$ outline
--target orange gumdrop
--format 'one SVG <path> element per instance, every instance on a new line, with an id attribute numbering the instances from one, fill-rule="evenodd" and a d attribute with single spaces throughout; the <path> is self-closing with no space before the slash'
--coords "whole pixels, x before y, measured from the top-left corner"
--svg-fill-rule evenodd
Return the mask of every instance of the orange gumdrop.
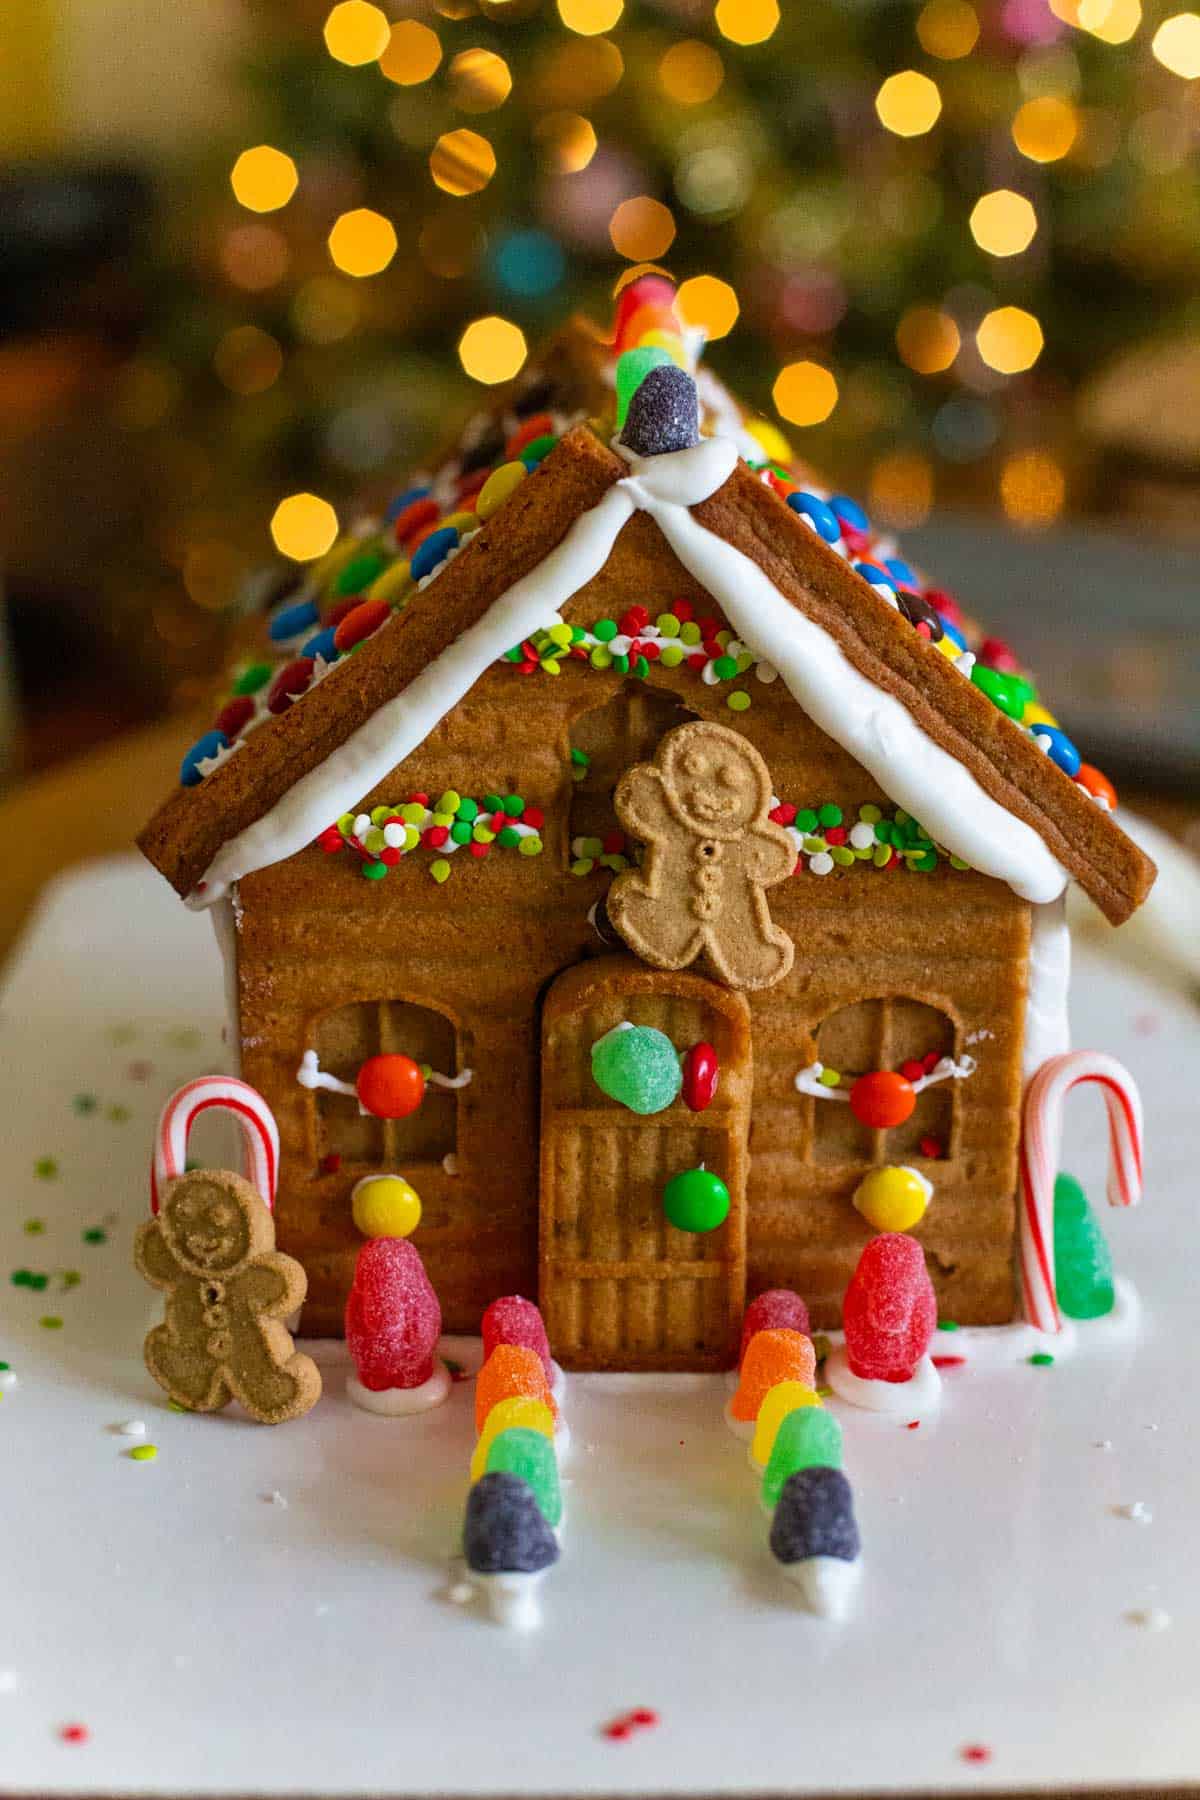
<path id="1" fill-rule="evenodd" d="M 730 1413 L 733 1418 L 746 1423 L 753 1423 L 770 1388 L 784 1381 L 796 1381 L 807 1387 L 815 1386 L 816 1359 L 813 1344 L 807 1336 L 791 1329 L 775 1328 L 755 1333 L 748 1344 L 742 1361 L 738 1387 L 730 1403 Z"/>
<path id="2" fill-rule="evenodd" d="M 626 347 L 638 347 L 648 332 L 658 330 L 680 336 L 681 329 L 678 317 L 672 306 L 648 302 L 632 313 L 625 326 L 623 337 Z"/>
<path id="3" fill-rule="evenodd" d="M 498 1344 L 484 1363 L 477 1378 L 475 1400 L 475 1425 L 477 1434 L 482 1431 L 490 1411 L 499 1401 L 512 1397 L 521 1396 L 544 1402 L 556 1417 L 557 1409 L 549 1388 L 543 1363 L 536 1351 L 524 1346 Z"/>

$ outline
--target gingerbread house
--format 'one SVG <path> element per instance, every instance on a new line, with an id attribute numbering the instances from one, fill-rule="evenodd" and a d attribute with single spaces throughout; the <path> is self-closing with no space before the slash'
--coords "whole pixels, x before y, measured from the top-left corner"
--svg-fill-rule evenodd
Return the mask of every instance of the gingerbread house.
<path id="1" fill-rule="evenodd" d="M 372 1171 L 400 1172 L 421 1195 L 417 1243 L 451 1330 L 472 1330 L 500 1293 L 537 1294 L 558 1359 L 574 1368 L 707 1369 L 729 1365 L 745 1299 L 770 1286 L 797 1288 L 817 1325 L 832 1326 L 870 1226 L 852 1204 L 863 1173 L 883 1164 L 916 1168 L 933 1189 L 918 1235 L 945 1314 L 982 1325 L 1011 1319 L 1022 1083 L 1066 1038 L 1065 885 L 1075 879 L 1114 923 L 1147 894 L 1154 868 L 1113 820 L 1111 788 L 1078 755 L 1006 648 L 983 638 L 846 496 L 831 495 L 696 362 L 663 291 L 624 295 L 614 339 L 574 321 L 432 468 L 382 504 L 277 601 L 266 625 L 270 652 L 238 667 L 215 728 L 187 755 L 181 785 L 142 833 L 141 848 L 191 906 L 211 910 L 227 961 L 232 1046 L 280 1123 L 279 1243 L 308 1270 L 307 1332 L 337 1334 L 358 1248 L 349 1194 Z M 620 799 L 634 769 L 660 778 L 698 723 L 690 767 L 701 785 L 745 762 L 763 788 L 753 827 L 772 852 L 760 866 L 729 833 L 682 820 L 678 781 L 660 828 Z M 595 1081 L 592 1048 L 618 1025 L 660 1031 L 682 1057 L 707 1044 L 720 1071 L 715 1091 L 639 1112 Z M 403 1051 L 430 1072 L 421 1106 L 400 1118 L 363 1108 L 354 1081 L 369 1058 Z M 763 876 L 741 909 L 718 884 L 716 908 L 690 894 L 669 841 L 677 825 L 692 847 Z M 663 1207 L 670 1179 L 698 1168 L 721 1178 L 729 1207 L 712 1229 L 680 1229 Z M 893 1073 L 912 1099 L 898 1123 L 847 1102 L 857 1077 Z M 607 902 L 620 883 L 640 889 L 639 908 Z M 745 947 L 785 942 L 768 966 Z"/>

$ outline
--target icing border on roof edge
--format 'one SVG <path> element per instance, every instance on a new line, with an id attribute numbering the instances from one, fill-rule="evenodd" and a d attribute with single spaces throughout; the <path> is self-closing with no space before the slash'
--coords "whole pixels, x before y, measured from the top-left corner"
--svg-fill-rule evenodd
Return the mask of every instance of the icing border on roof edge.
<path id="1" fill-rule="evenodd" d="M 919 818 L 934 839 L 971 866 L 1008 883 L 1021 897 L 1041 904 L 1063 893 L 1069 878 L 1035 830 L 987 794 L 973 775 L 919 727 L 900 700 L 880 690 L 852 665 L 827 631 L 791 606 L 754 562 L 692 517 L 689 508 L 709 499 L 727 482 L 739 459 L 735 443 L 715 436 L 688 450 L 642 459 L 617 445 L 632 471 L 576 520 L 557 547 L 427 666 L 405 689 L 378 709 L 321 763 L 301 778 L 266 814 L 223 844 L 186 903 L 200 909 L 220 899 L 236 880 L 305 849 L 334 818 L 353 807 L 414 750 L 512 644 L 555 622 L 561 608 L 604 567 L 621 530 L 637 509 L 647 511 L 690 574 L 717 600 L 739 638 L 775 666 L 792 696 L 813 721 L 867 769 L 894 801 Z"/>

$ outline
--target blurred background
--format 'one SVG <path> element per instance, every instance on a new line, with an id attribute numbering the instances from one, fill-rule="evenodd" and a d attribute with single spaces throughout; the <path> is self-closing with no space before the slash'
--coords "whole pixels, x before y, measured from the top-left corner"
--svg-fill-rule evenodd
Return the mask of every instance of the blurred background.
<path id="1" fill-rule="evenodd" d="M 11 782 L 205 700 L 233 623 L 270 555 L 316 555 L 283 499 L 316 494 L 348 522 L 357 491 L 397 476 L 572 306 L 606 320 L 621 273 L 653 263 L 683 282 L 686 314 L 708 324 L 711 362 L 795 447 L 897 528 L 943 581 L 1027 653 L 1068 728 L 1115 777 L 1194 794 L 1200 750 L 1195 546 L 1200 538 L 1200 16 L 1171 0 L 330 0 L 23 0 L 0 11 L 0 567 L 5 595 L 4 764 Z M 158 795 L 150 786 L 122 804 L 129 836 Z"/>

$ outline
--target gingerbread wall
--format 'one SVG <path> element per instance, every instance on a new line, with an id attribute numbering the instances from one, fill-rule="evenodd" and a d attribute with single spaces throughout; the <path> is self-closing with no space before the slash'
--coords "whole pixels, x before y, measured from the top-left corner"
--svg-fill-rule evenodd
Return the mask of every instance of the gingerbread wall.
<path id="1" fill-rule="evenodd" d="M 380 882 L 363 881 L 349 852 L 329 858 L 315 847 L 243 881 L 239 958 L 244 1076 L 266 1094 L 279 1119 L 283 1149 L 280 1245 L 303 1258 L 310 1274 L 309 1330 L 336 1332 L 357 1246 L 347 1195 L 362 1166 L 322 1174 L 321 1104 L 294 1079 L 302 1054 L 322 1032 L 335 1045 L 344 1026 L 326 1017 L 356 1003 L 409 1002 L 447 1020 L 474 1081 L 455 1098 L 424 1103 L 455 1110 L 456 1174 L 441 1166 L 441 1125 L 425 1141 L 391 1146 L 425 1203 L 417 1242 L 441 1298 L 448 1329 L 474 1329 L 489 1298 L 537 1286 L 539 997 L 552 977 L 584 956 L 609 954 L 586 917 L 610 875 L 569 873 L 572 829 L 600 830 L 604 782 L 623 757 L 644 756 L 655 731 L 691 714 L 745 731 L 767 760 L 777 796 L 804 808 L 836 803 L 852 821 L 864 802 L 890 808 L 872 779 L 803 716 L 779 683 L 745 677 L 710 688 L 689 668 L 652 665 L 646 683 L 566 659 L 557 675 L 498 666 L 364 805 L 403 802 L 412 791 L 514 792 L 545 812 L 540 857 L 495 851 L 479 863 L 458 852 L 443 886 L 430 879 L 428 853 L 416 851 Z M 831 1324 L 867 1229 L 848 1201 L 865 1161 L 913 1161 L 935 1181 L 935 1199 L 920 1230 L 943 1310 L 962 1321 L 998 1322 L 1014 1312 L 1012 1268 L 1021 1032 L 1030 910 L 999 883 L 942 861 L 928 874 L 858 865 L 820 877 L 806 872 L 771 891 L 771 911 L 797 945 L 794 969 L 778 987 L 752 996 L 754 1095 L 748 1204 L 749 1286 L 796 1285 L 820 1324 Z M 914 1055 L 926 1030 L 978 1058 L 978 1069 L 941 1108 L 946 1155 L 926 1163 L 915 1145 L 876 1138 L 840 1147 L 829 1105 L 796 1094 L 793 1076 L 818 1053 L 818 1027 L 836 1013 L 826 1032 L 841 1054 Z M 634 516 L 605 569 L 573 602 L 568 617 L 578 625 L 618 616 L 636 600 L 654 616 L 682 595 L 701 613 L 715 610 L 670 554 L 647 516 Z M 573 742 L 605 773 L 587 788 L 571 779 Z M 429 1025 L 431 1062 L 450 1042 L 436 1020 Z M 726 704 L 732 687 L 750 694 L 750 708 L 735 713 Z M 645 699 L 645 688 L 676 697 L 684 713 Z M 633 701 L 594 715 L 626 689 Z"/>

